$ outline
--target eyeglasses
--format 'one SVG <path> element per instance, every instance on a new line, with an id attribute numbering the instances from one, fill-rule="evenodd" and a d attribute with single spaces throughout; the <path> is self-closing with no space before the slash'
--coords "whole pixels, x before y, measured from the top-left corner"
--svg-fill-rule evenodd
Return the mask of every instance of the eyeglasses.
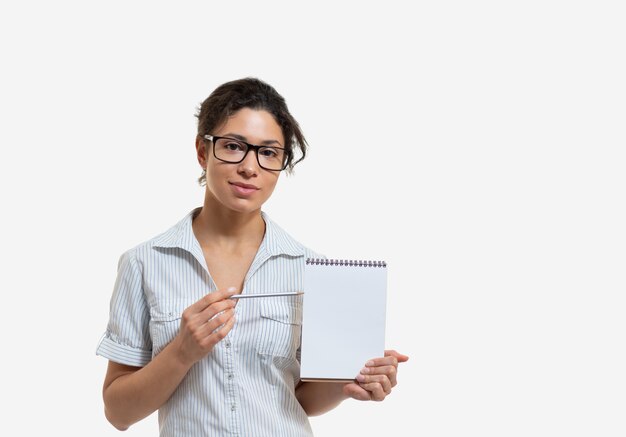
<path id="1" fill-rule="evenodd" d="M 204 135 L 205 139 L 213 142 L 213 153 L 215 158 L 226 163 L 239 163 L 243 161 L 251 149 L 256 152 L 257 161 L 260 167 L 266 170 L 273 171 L 283 171 L 287 166 L 287 159 L 288 154 L 284 148 L 271 146 L 263 146 L 253 145 L 243 141 L 231 138 L 208 135 Z"/>

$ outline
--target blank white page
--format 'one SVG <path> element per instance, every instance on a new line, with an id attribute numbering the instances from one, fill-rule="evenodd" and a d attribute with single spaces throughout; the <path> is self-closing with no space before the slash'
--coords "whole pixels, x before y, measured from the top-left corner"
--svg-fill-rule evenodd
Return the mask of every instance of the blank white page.
<path id="1" fill-rule="evenodd" d="M 369 359 L 384 356 L 387 269 L 385 263 L 379 262 L 369 266 L 329 265 L 336 260 L 318 260 L 325 264 L 306 263 L 305 269 L 303 308 L 301 364 L 301 380 L 353 380 Z"/>

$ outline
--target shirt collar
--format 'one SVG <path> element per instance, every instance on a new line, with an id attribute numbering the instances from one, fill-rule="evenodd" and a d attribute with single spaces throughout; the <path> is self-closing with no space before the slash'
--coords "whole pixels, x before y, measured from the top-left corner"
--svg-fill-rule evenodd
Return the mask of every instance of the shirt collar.
<path id="1" fill-rule="evenodd" d="M 193 210 L 185 216 L 182 220 L 169 230 L 154 239 L 153 246 L 163 248 L 180 248 L 189 252 L 199 259 L 204 259 L 200 245 L 193 232 L 192 223 L 193 219 L 201 209 L 200 207 Z M 258 252 L 264 252 L 271 256 L 287 255 L 296 257 L 305 255 L 306 248 L 294 239 L 275 223 L 263 212 L 261 213 L 266 225 L 265 234 Z"/>
<path id="2" fill-rule="evenodd" d="M 265 235 L 261 247 L 265 246 L 265 250 L 272 256 L 286 255 L 296 257 L 305 255 L 306 251 L 305 247 L 294 239 L 274 222 L 262 211 L 262 216 L 266 224 Z"/>

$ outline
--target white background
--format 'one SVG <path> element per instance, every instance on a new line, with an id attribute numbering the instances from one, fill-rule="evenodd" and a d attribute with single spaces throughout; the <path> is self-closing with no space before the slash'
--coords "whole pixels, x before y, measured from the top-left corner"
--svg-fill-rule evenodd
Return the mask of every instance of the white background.
<path id="1" fill-rule="evenodd" d="M 316 435 L 507 436 L 626 436 L 625 271 L 626 251 L 625 166 L 625 16 L 618 1 L 479 1 L 419 2 L 312 2 L 307 6 L 266 2 L 69 2 L 4 2 L 0 8 L 0 172 L 2 196 L 2 365 L 3 435 L 119 435 L 102 416 L 101 386 L 107 363 L 94 352 L 105 326 L 118 257 L 125 250 L 165 230 L 202 202 L 203 190 L 194 182 L 200 173 L 194 154 L 195 108 L 218 84 L 253 75 L 271 83 L 283 94 L 311 144 L 310 154 L 291 177 L 283 177 L 265 210 L 294 237 L 330 257 L 388 260 L 389 274 L 387 344 L 412 357 L 400 370 L 399 385 L 383 404 L 348 401 L 328 415 L 311 419 Z M 155 414 L 127 431 L 128 436 L 157 435 Z"/>

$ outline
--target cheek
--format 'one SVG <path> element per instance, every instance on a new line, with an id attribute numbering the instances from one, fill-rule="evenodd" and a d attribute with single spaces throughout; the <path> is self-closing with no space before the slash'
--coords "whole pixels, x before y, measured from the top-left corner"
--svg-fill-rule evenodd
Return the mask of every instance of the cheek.
<path id="1" fill-rule="evenodd" d="M 220 186 L 225 183 L 226 177 L 221 173 L 223 173 L 219 167 L 220 166 L 213 166 L 209 160 L 206 167 L 206 175 L 207 185 L 211 190 L 214 194 L 216 190 L 225 189 Z"/>
<path id="2" fill-rule="evenodd" d="M 268 193 L 271 194 L 274 190 L 278 182 L 278 177 L 273 177 L 272 179 L 268 179 L 266 185 Z"/>

